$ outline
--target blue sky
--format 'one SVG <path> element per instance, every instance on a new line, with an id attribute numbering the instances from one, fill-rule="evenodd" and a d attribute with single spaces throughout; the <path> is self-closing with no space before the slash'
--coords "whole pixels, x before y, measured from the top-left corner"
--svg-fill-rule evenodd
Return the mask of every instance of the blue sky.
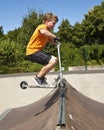
<path id="1" fill-rule="evenodd" d="M 59 21 L 56 25 L 55 30 L 57 30 L 57 29 L 60 24 L 63 18 L 64 19 L 68 19 L 71 25 L 73 25 L 77 22 L 79 22 L 80 23 L 84 17 L 85 16 L 83 15 L 88 13 L 88 10 L 92 9 L 95 5 L 101 5 L 101 2 L 104 0 L 50 0 L 52 1 L 48 0 L 0 0 L 0 26 L 3 26 L 4 33 L 8 33 L 7 32 L 15 29 L 21 26 L 23 17 L 24 17 L 28 14 L 28 10 L 33 9 L 34 9 L 38 12 L 42 11 L 43 13 L 50 12 L 54 13 L 55 14 L 59 17 Z"/>

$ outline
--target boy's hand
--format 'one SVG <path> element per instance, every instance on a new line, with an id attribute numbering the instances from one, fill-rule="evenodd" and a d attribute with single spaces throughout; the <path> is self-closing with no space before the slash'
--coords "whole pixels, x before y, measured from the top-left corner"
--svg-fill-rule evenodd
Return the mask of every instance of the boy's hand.
<path id="1" fill-rule="evenodd" d="M 56 37 L 55 39 L 54 37 L 54 42 L 56 43 L 60 42 L 60 38 Z"/>

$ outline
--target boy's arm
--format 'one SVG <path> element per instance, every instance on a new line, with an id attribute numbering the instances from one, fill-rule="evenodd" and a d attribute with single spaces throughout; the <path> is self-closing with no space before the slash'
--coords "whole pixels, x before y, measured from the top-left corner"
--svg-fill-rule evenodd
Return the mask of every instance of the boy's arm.
<path id="1" fill-rule="evenodd" d="M 40 28 L 40 33 L 43 35 L 48 37 L 49 38 L 49 42 L 54 43 L 54 40 L 56 37 L 54 34 L 47 30 L 42 28 L 41 30 Z"/>
<path id="2" fill-rule="evenodd" d="M 49 31 L 45 29 L 41 28 L 43 29 L 40 29 L 40 33 L 43 35 L 48 37 L 49 38 L 48 42 L 53 44 L 57 44 L 55 43 L 60 42 L 58 40 L 60 39 L 57 39 L 55 35 Z"/>

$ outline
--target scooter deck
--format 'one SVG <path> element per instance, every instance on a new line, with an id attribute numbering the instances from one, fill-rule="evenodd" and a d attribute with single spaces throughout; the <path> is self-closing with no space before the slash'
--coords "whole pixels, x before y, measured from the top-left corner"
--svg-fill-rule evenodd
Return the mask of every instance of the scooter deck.
<path id="1" fill-rule="evenodd" d="M 50 89 L 55 88 L 55 86 L 49 85 L 41 85 L 43 86 L 39 85 L 27 85 L 29 84 L 25 81 L 23 81 L 20 83 L 20 87 L 23 89 L 30 88 L 49 88 Z"/>
<path id="2" fill-rule="evenodd" d="M 45 89 L 49 88 L 47 89 L 52 89 L 56 87 L 52 87 L 49 85 L 50 86 L 45 86 L 33 85 L 29 85 L 26 87 L 31 88 L 47 88 Z"/>

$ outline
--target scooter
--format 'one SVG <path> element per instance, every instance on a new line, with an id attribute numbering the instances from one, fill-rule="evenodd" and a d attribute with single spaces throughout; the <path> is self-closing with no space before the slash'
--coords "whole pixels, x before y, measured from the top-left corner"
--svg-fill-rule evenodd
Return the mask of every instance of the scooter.
<path id="1" fill-rule="evenodd" d="M 30 88 L 32 87 L 33 88 L 39 87 L 37 88 L 59 88 L 60 92 L 59 97 L 59 108 L 58 113 L 57 126 L 61 127 L 65 127 L 66 128 L 65 112 L 65 95 L 66 85 L 64 80 L 63 77 L 61 64 L 60 47 L 61 43 L 59 42 L 58 41 L 57 48 L 58 55 L 59 65 L 59 72 L 57 77 L 50 86 L 46 87 L 47 86 L 42 87 L 44 86 L 40 87 L 42 86 L 32 85 L 27 85 L 29 84 L 25 81 L 23 81 L 20 83 L 20 87 L 23 89 Z M 54 129 L 57 130 L 57 129 L 58 128 Z"/>
<path id="2" fill-rule="evenodd" d="M 20 87 L 23 89 L 32 88 L 55 88 L 59 86 L 62 87 L 66 86 L 65 85 L 65 84 L 63 80 L 63 76 L 62 71 L 61 62 L 60 49 L 61 44 L 59 41 L 56 46 L 57 46 L 58 57 L 59 63 L 59 72 L 57 78 L 53 81 L 51 85 L 45 86 L 41 85 L 43 86 L 35 85 L 28 85 L 27 81 L 23 81 L 20 83 Z"/>

